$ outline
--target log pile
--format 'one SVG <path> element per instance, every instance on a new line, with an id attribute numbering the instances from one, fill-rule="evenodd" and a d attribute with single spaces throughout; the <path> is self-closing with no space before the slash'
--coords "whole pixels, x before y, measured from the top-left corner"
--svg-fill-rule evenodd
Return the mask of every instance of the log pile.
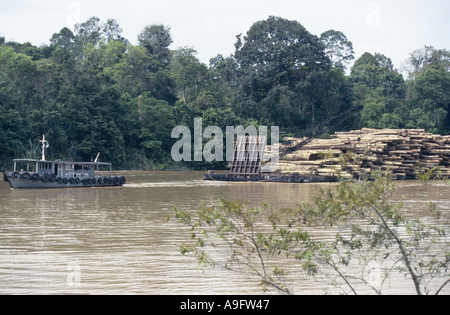
<path id="1" fill-rule="evenodd" d="M 286 150 L 305 140 L 301 138 L 284 138 L 285 142 L 280 145 L 280 158 L 278 172 L 282 174 L 294 174 L 305 175 L 310 174 L 328 176 L 335 176 L 338 170 L 343 177 L 358 177 L 373 170 L 390 170 L 398 178 L 416 178 L 419 173 L 428 171 L 434 168 L 439 168 L 434 172 L 443 177 L 450 177 L 450 136 L 444 136 L 431 134 L 422 129 L 403 129 L 399 130 L 389 129 L 374 129 L 364 128 L 360 130 L 345 132 L 337 132 L 328 139 L 313 139 L 294 151 L 285 153 Z"/>

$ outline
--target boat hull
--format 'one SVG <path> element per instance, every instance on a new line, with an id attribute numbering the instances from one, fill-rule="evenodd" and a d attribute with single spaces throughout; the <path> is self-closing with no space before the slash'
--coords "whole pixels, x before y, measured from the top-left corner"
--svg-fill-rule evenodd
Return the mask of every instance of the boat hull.
<path id="1" fill-rule="evenodd" d="M 26 176 L 25 175 L 25 180 L 23 174 L 19 173 L 20 177 L 19 178 L 17 172 L 15 173 L 8 171 L 4 173 L 4 180 L 8 182 L 13 189 L 39 189 L 62 188 L 76 188 L 99 187 L 116 187 L 121 186 L 126 183 L 125 177 L 121 176 L 106 178 L 109 180 L 105 182 L 103 176 L 100 184 L 97 178 L 96 178 L 94 183 L 92 178 L 89 183 L 88 181 L 83 181 L 75 182 L 77 181 L 58 182 L 57 180 L 53 181 L 49 180 L 44 182 L 41 178 L 38 180 L 34 181 Z"/>
<path id="2" fill-rule="evenodd" d="M 218 181 L 226 181 L 249 182 L 269 182 L 292 183 L 308 183 L 331 182 L 338 182 L 337 178 L 333 176 L 302 175 L 266 175 L 256 176 L 244 175 L 222 174 L 209 173 L 203 175 L 203 180 Z"/>

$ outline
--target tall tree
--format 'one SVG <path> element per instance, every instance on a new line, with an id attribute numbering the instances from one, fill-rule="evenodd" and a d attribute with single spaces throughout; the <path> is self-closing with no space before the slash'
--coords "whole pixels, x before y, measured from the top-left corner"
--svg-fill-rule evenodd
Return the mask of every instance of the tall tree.
<path id="1" fill-rule="evenodd" d="M 51 39 L 50 40 L 50 44 L 53 46 L 59 47 L 64 49 L 71 50 L 74 48 L 75 36 L 73 32 L 69 29 L 65 27 L 61 29 L 59 33 L 54 33 Z"/>
<path id="2" fill-rule="evenodd" d="M 408 75 L 412 80 L 419 75 L 423 71 L 431 68 L 433 64 L 438 63 L 447 71 L 450 71 L 450 51 L 443 49 L 437 49 L 432 46 L 426 46 L 425 46 L 412 52 L 407 60 L 403 62 L 402 66 L 402 70 L 408 73 Z"/>
<path id="3" fill-rule="evenodd" d="M 74 58 L 76 54 L 76 50 L 75 35 L 71 30 L 64 26 L 59 33 L 54 33 L 50 40 L 49 55 L 53 55 L 53 58 L 60 63 L 64 62 L 70 58 Z"/>
<path id="4" fill-rule="evenodd" d="M 149 158 L 156 159 L 166 157 L 170 151 L 173 144 L 171 137 L 171 132 L 175 125 L 173 109 L 166 101 L 158 100 L 153 97 L 150 92 L 146 92 L 141 95 L 136 100 L 139 113 L 139 119 L 141 123 L 141 127 L 137 135 L 140 140 L 140 145 L 145 151 Z"/>
<path id="5" fill-rule="evenodd" d="M 330 58 L 332 67 L 341 67 L 344 71 L 349 62 L 354 59 L 354 55 L 353 46 L 352 42 L 348 40 L 344 33 L 337 31 L 333 30 L 329 30 L 321 34 L 320 39 L 324 44 L 326 53 L 329 58 Z"/>
<path id="6" fill-rule="evenodd" d="M 169 46 L 173 43 L 172 37 L 170 31 L 170 27 L 162 25 L 153 24 L 145 27 L 138 36 L 138 41 L 140 45 L 146 48 L 148 55 L 154 59 L 159 62 L 160 66 L 167 66 L 170 61 L 170 53 Z"/>
<path id="7" fill-rule="evenodd" d="M 403 77 L 394 67 L 391 59 L 382 54 L 377 53 L 373 54 L 366 52 L 359 58 L 355 62 L 351 69 L 351 73 L 349 80 L 353 85 L 357 96 L 356 103 L 365 107 L 359 114 L 359 122 L 354 128 L 368 127 L 373 128 L 400 128 L 406 114 L 404 101 L 405 91 L 405 83 Z"/>
<path id="8" fill-rule="evenodd" d="M 298 22 L 272 16 L 265 20 L 254 23 L 244 37 L 237 35 L 235 58 L 239 68 L 239 79 L 242 87 L 239 95 L 241 106 L 238 110 L 245 117 L 252 117 L 258 119 L 272 119 L 281 126 L 299 123 L 300 114 L 308 106 L 311 117 L 315 117 L 315 112 L 321 105 L 322 80 L 324 76 L 320 73 L 328 70 L 331 62 L 324 52 L 324 46 L 317 37 L 311 34 Z"/>
<path id="9" fill-rule="evenodd" d="M 368 87 L 372 89 L 379 87 L 382 80 L 382 76 L 388 72 L 393 70 L 393 65 L 391 60 L 383 55 L 376 53 L 374 56 L 370 53 L 366 52 L 359 58 L 355 62 L 351 69 L 351 76 L 352 82 L 359 82 L 363 83 Z"/>
<path id="10" fill-rule="evenodd" d="M 416 94 L 416 100 L 424 110 L 431 114 L 433 124 L 439 128 L 439 131 L 443 131 L 446 129 L 444 124 L 447 117 L 450 105 L 450 73 L 445 71 L 445 69 L 439 63 L 435 63 L 431 68 L 423 71 L 415 80 L 414 87 Z"/>
<path id="11" fill-rule="evenodd" d="M 108 19 L 102 26 L 102 32 L 105 39 L 109 42 L 114 40 L 121 41 L 129 45 L 129 41 L 122 37 L 121 34 L 123 30 L 120 27 L 118 22 L 114 19 Z"/>
<path id="12" fill-rule="evenodd" d="M 161 25 L 148 25 L 139 33 L 138 38 L 139 45 L 146 49 L 146 53 L 149 58 L 149 63 L 147 63 L 146 68 L 151 77 L 151 90 L 152 94 L 155 98 L 167 101 L 168 103 L 172 105 L 176 102 L 175 90 L 175 85 L 168 71 L 168 67 L 171 60 L 171 56 L 169 47 L 173 41 L 170 32 L 170 27 Z"/>
<path id="13" fill-rule="evenodd" d="M 94 16 L 90 18 L 85 22 L 76 24 L 75 27 L 75 32 L 76 40 L 80 46 L 85 47 L 89 43 L 95 46 L 99 42 L 102 37 L 102 26 L 99 18 Z"/>
<path id="14" fill-rule="evenodd" d="M 206 66 L 198 60 L 196 56 L 197 52 L 192 48 L 186 47 L 172 51 L 173 57 L 172 56 L 173 61 L 171 64 L 171 72 L 175 79 L 179 97 L 185 102 L 189 102 L 195 100 L 198 94 L 204 89 L 208 79 L 208 70 Z"/>

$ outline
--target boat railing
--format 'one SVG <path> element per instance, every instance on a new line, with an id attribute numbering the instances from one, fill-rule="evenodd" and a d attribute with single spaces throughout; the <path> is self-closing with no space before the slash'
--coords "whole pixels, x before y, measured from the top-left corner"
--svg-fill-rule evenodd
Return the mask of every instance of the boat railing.
<path id="1" fill-rule="evenodd" d="M 87 178 L 102 177 L 98 172 L 109 172 L 111 177 L 112 175 L 111 163 L 97 162 L 70 162 L 57 160 L 55 161 L 48 161 L 25 159 L 14 159 L 14 171 L 20 170 L 20 172 L 35 172 L 41 175 L 46 173 L 50 175 L 54 173 L 54 174 L 63 178 Z M 19 164 L 26 165 L 26 169 L 18 168 Z M 101 168 L 108 168 L 106 169 L 99 169 Z"/>
<path id="2" fill-rule="evenodd" d="M 87 178 L 91 177 L 89 173 L 85 173 L 69 172 L 71 173 L 67 173 L 66 172 L 65 177 L 70 178 Z"/>

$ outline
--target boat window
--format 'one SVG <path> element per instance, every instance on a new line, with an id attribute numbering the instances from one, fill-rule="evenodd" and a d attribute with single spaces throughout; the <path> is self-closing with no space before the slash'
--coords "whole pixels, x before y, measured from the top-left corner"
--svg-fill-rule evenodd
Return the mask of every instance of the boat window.
<path id="1" fill-rule="evenodd" d="M 75 164 L 74 167 L 75 172 L 76 171 L 80 170 L 81 171 L 83 169 L 82 164 Z"/>
<path id="2" fill-rule="evenodd" d="M 39 163 L 39 167 L 40 169 L 44 169 L 46 170 L 51 169 L 51 164 L 49 163 Z"/>

